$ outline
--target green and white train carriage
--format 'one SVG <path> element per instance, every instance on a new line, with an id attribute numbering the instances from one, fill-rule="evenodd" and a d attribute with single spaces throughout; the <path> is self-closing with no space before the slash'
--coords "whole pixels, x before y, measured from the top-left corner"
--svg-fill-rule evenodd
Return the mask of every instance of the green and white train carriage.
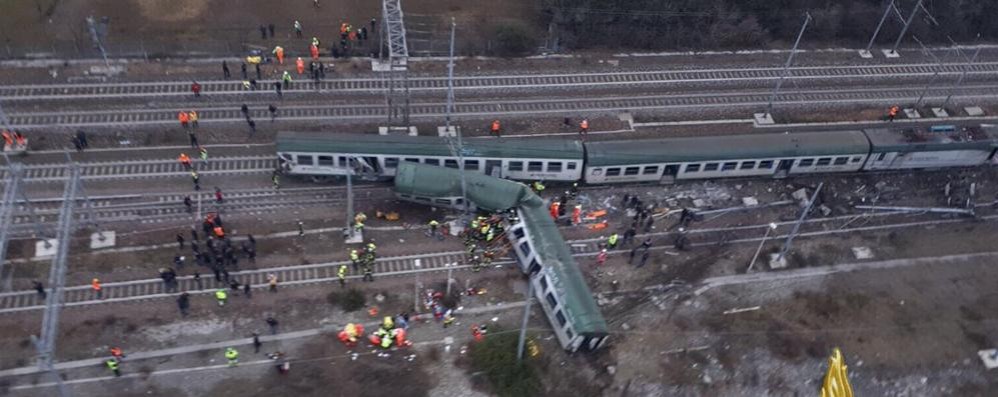
<path id="1" fill-rule="evenodd" d="M 591 142 L 586 144 L 586 168 L 584 172 L 586 183 L 595 184 L 637 182 L 668 182 L 685 179 L 706 179 L 761 176 L 782 177 L 799 174 L 859 171 L 870 153 L 870 144 L 862 131 L 828 131 L 808 133 L 755 134 L 623 141 Z"/>
<path id="2" fill-rule="evenodd" d="M 366 134 L 339 134 L 312 132 L 279 132 L 276 141 L 279 160 L 286 173 L 319 179 L 336 176 L 345 176 L 348 169 L 353 168 L 355 173 L 385 179 L 394 178 L 399 162 L 411 162 L 459 169 L 458 158 L 452 154 L 448 140 L 441 137 L 423 136 L 385 136 Z M 464 169 L 468 171 L 480 172 L 486 175 L 518 180 L 575 181 L 580 179 L 583 167 L 583 147 L 579 141 L 555 139 L 510 140 L 490 138 L 472 138 L 463 140 Z"/>

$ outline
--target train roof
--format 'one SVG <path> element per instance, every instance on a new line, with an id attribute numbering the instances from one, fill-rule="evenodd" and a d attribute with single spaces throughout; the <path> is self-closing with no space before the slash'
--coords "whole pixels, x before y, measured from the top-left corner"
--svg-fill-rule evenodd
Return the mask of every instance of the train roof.
<path id="1" fill-rule="evenodd" d="M 445 167 L 406 162 L 401 162 L 397 170 L 394 182 L 396 192 L 415 196 L 441 198 L 446 197 L 460 197 L 462 192 L 460 181 L 460 170 Z M 497 211 L 509 209 L 531 200 L 536 200 L 539 206 L 544 204 L 536 195 L 528 195 L 529 188 L 518 182 L 488 176 L 475 172 L 466 172 L 465 177 L 468 199 L 481 209 L 492 211 Z"/>
<path id="2" fill-rule="evenodd" d="M 998 146 L 998 131 L 988 125 L 982 128 L 974 127 L 959 127 L 953 131 L 936 131 L 920 128 L 892 129 L 875 129 L 865 130 L 872 145 L 872 153 L 892 152 L 935 151 L 960 150 L 989 150 Z"/>
<path id="3" fill-rule="evenodd" d="M 837 131 L 796 133 L 776 133 L 674 138 L 649 140 L 609 141 L 587 143 L 587 166 L 603 166 L 656 163 L 684 162 L 718 160 L 832 155 L 869 153 L 870 144 L 862 131 Z"/>
<path id="4" fill-rule="evenodd" d="M 606 334 L 608 330 L 606 322 L 580 269 L 556 225 L 543 205 L 536 206 L 520 206 L 521 221 L 526 222 L 533 250 L 541 259 L 542 269 L 551 281 L 551 287 L 558 292 L 565 315 L 572 323 L 575 334 L 584 333 Z"/>
<path id="5" fill-rule="evenodd" d="M 362 134 L 344 134 L 325 132 L 301 132 L 283 131 L 278 133 L 276 143 L 278 152 L 305 152 L 348 153 L 407 156 L 428 156 L 451 157 L 451 152 L 446 138 L 431 136 L 409 136 Z M 583 159 L 583 148 L 579 141 L 564 139 L 535 139 L 469 138 L 463 140 L 463 155 L 468 157 L 491 158 L 500 158 Z"/>

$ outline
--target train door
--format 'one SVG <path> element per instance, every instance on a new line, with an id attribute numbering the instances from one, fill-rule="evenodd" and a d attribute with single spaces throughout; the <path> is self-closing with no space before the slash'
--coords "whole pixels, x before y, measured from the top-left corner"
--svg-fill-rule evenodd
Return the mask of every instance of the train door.
<path id="1" fill-rule="evenodd" d="M 794 161 L 793 159 L 783 159 L 779 161 L 776 171 L 774 175 L 775 178 L 786 178 L 789 174 L 793 165 Z"/>
<path id="2" fill-rule="evenodd" d="M 382 175 L 382 169 L 377 157 L 373 156 L 366 156 L 360 158 L 359 170 L 358 170 L 360 174 L 366 177 L 378 177 Z"/>
<path id="3" fill-rule="evenodd" d="M 485 174 L 493 177 L 502 178 L 502 160 L 486 160 L 485 165 Z"/>
<path id="4" fill-rule="evenodd" d="M 665 166 L 660 181 L 661 184 L 671 184 L 675 182 L 676 176 L 678 175 L 680 164 L 671 164 Z"/>

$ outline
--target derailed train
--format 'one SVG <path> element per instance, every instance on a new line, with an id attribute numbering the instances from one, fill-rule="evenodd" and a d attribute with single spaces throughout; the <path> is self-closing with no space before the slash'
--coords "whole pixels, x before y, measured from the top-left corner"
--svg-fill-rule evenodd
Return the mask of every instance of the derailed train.
<path id="1" fill-rule="evenodd" d="M 590 142 L 567 139 L 519 139 L 473 138 L 464 140 L 463 153 L 465 170 L 516 180 L 583 181 L 588 184 L 602 184 L 636 182 L 670 182 L 678 180 L 736 177 L 780 177 L 824 173 L 979 166 L 998 162 L 998 128 L 987 126 L 968 128 L 939 126 L 923 130 L 909 129 L 878 129 L 788 133 L 775 133 Z M 277 152 L 281 165 L 289 174 L 321 178 L 345 175 L 348 166 L 369 177 L 388 179 L 394 176 L 401 161 L 458 168 L 458 161 L 444 138 L 289 132 L 280 132 L 277 138 Z"/>

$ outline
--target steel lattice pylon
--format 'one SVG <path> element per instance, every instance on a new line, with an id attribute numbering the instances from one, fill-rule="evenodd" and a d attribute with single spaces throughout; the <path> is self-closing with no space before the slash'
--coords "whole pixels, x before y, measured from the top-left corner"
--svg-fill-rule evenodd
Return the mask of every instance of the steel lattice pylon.
<path id="1" fill-rule="evenodd" d="M 383 24 L 381 31 L 382 51 L 387 47 L 388 51 L 388 71 L 384 72 L 387 82 L 386 99 L 388 118 L 388 125 L 389 129 L 403 128 L 407 130 L 409 126 L 409 110 L 410 98 L 409 94 L 407 61 L 408 53 L 404 23 L 400 0 L 383 0 L 383 12 L 382 16 Z"/>

